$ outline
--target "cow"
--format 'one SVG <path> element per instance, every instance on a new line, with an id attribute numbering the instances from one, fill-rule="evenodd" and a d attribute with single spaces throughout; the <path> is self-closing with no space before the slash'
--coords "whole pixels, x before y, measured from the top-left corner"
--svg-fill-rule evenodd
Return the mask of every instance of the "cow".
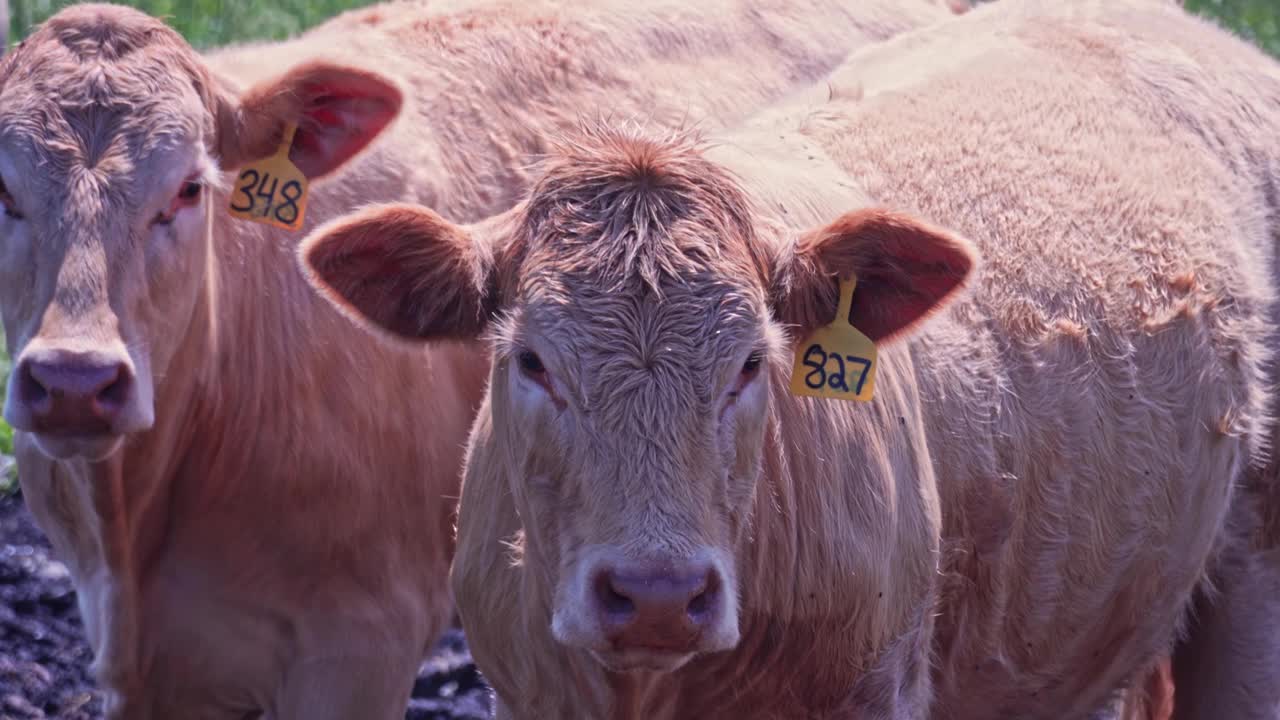
<path id="1" fill-rule="evenodd" d="M 348 321 L 312 293 L 294 261 L 296 241 L 317 224 L 370 201 L 427 201 L 477 219 L 505 208 L 525 181 L 525 164 L 544 134 L 571 123 L 570 107 L 718 124 L 734 120 L 829 71 L 849 49 L 948 16 L 952 11 L 932 2 L 807 2 L 599 3 L 509 2 L 458 2 L 453 13 L 420 3 L 387 4 L 342 16 L 290 42 L 240 46 L 201 56 L 164 23 L 123 7 L 90 3 L 63 9 L 0 59 L 0 309 L 13 366 L 4 414 L 15 428 L 20 481 L 30 509 L 72 574 L 110 718 L 232 717 L 389 718 L 402 712 L 418 663 L 452 613 L 447 578 L 463 445 L 487 375 L 487 349 L 471 340 L 425 350 L 367 345 Z M 312 186 L 304 205 L 255 170 L 280 150 Z M 293 231 L 230 216 L 250 193 L 276 198 L 274 220 L 301 224 Z"/>
<path id="2" fill-rule="evenodd" d="M 1252 497 L 1236 488 L 1263 457 L 1272 428 L 1268 399 L 1277 219 L 1258 182 L 1265 157 L 1233 150 L 1275 138 L 1276 94 L 1240 91 L 1276 79 L 1276 64 L 1161 0 L 1005 1 L 853 55 L 826 80 L 712 139 L 592 121 L 560 138 L 525 200 L 483 222 L 459 222 L 417 204 L 377 204 L 316 229 L 298 252 L 316 290 L 379 336 L 409 345 L 484 338 L 494 352 L 490 380 L 468 444 L 451 584 L 475 660 L 497 693 L 497 718 L 925 718 L 966 720 L 1105 718 L 1126 695 L 1152 718 L 1170 716 L 1170 655 L 1192 598 L 1230 542 L 1232 518 Z M 810 341 L 831 324 L 851 325 L 876 346 L 874 358 Z M 854 383 L 878 366 L 869 402 L 851 402 Z M 827 388 L 836 398 L 796 396 L 795 386 Z M 1197 688 L 1177 685 L 1177 702 L 1197 706 Z M 1264 638 L 1280 617 L 1253 615 Z M 1211 67 L 1224 47 L 1237 57 L 1221 69 Z"/>

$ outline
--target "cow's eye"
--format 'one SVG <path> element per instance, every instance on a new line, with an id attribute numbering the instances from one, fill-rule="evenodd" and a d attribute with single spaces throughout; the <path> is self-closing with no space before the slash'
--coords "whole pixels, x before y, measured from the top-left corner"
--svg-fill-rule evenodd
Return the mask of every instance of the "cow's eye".
<path id="1" fill-rule="evenodd" d="M 203 183 L 195 179 L 187 179 L 172 200 L 167 210 L 159 213 L 153 220 L 153 224 L 160 225 L 169 225 L 175 218 L 178 212 L 184 209 L 198 204 L 204 189 Z"/>
<path id="2" fill-rule="evenodd" d="M 183 186 L 178 195 L 179 200 L 193 203 L 198 200 L 203 189 L 203 185 L 197 181 L 187 181 Z"/>
<path id="3" fill-rule="evenodd" d="M 762 365 L 762 353 L 758 352 L 752 352 L 744 362 L 739 375 L 729 393 L 729 399 L 736 399 L 747 385 L 757 376 Z"/>
<path id="4" fill-rule="evenodd" d="M 1 180 L 0 182 L 0 202 L 3 206 L 5 215 L 10 218 L 19 220 L 24 218 L 21 212 L 17 210 L 16 203 Z"/>
<path id="5" fill-rule="evenodd" d="M 540 375 L 546 372 L 546 369 L 538 355 L 531 351 L 525 350 L 520 352 L 517 359 L 521 370 L 530 375 Z"/>

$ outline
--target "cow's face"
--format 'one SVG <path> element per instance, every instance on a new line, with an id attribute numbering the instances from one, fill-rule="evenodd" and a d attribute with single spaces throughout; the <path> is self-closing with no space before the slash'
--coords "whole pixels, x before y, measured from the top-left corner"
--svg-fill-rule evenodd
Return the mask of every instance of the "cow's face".
<path id="1" fill-rule="evenodd" d="M 492 384 L 493 428 L 500 445 L 508 445 L 506 472 L 520 498 L 529 546 L 556 589 L 552 630 L 559 642 L 592 650 L 610 667 L 673 669 L 697 653 L 731 648 L 737 643 L 737 571 L 733 556 L 747 521 L 760 469 L 769 391 L 769 367 L 783 366 L 783 337 L 769 317 L 764 260 L 751 252 L 749 214 L 734 191 L 690 174 L 682 179 L 697 190 L 685 195 L 655 178 L 653 186 L 577 187 L 552 175 L 531 201 L 518 231 L 526 250 L 517 267 L 508 314 L 495 326 L 497 366 Z"/>
<path id="2" fill-rule="evenodd" d="M 149 429 L 155 420 L 156 380 L 165 376 L 180 342 L 199 327 L 200 307 L 211 313 L 213 212 L 224 212 L 225 196 L 212 197 L 222 183 L 220 172 L 273 153 L 287 121 L 301 123 L 293 145 L 293 160 L 310 176 L 324 175 L 368 142 L 399 110 L 399 94 L 386 82 L 363 73 L 319 65 L 305 66 L 240 98 L 214 78 L 179 35 L 149 16 L 117 6 L 81 5 L 60 12 L 0 62 L 0 308 L 14 365 L 3 415 L 15 428 L 32 433 L 36 446 L 51 457 L 100 459 L 111 454 L 128 435 Z"/>
<path id="3" fill-rule="evenodd" d="M 523 563 L 551 589 L 552 632 L 560 643 L 587 650 L 612 670 L 674 670 L 699 653 L 728 649 L 738 642 L 738 556 L 747 533 L 770 437 L 770 390 L 784 388 L 791 363 L 785 321 L 803 331 L 831 321 L 840 274 L 858 273 L 860 299 L 853 318 L 875 340 L 897 335 L 943 302 L 965 279 L 974 261 L 967 243 L 905 218 L 872 211 L 855 212 L 799 239 L 761 238 L 745 198 L 727 175 L 685 143 L 659 143 L 603 132 L 553 159 L 526 203 L 504 217 L 469 230 L 453 227 L 427 210 L 403 206 L 373 208 L 316 232 L 303 249 L 315 283 L 347 310 L 402 338 L 464 337 L 486 332 L 494 339 L 495 357 L 488 413 L 478 424 L 466 482 L 485 482 L 479 467 L 497 467 L 515 499 L 523 526 Z"/>

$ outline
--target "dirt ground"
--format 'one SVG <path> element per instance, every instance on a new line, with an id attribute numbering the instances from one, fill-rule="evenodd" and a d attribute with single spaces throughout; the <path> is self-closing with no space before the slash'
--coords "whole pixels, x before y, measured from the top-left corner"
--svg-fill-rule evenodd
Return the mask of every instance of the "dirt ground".
<path id="1" fill-rule="evenodd" d="M 48 544 L 17 496 L 0 497 L 0 720 L 96 720 L 102 717 L 102 702 L 87 672 L 92 656 L 84 637 L 71 581 L 65 567 L 50 556 Z M 473 664 L 461 632 L 453 629 L 422 664 L 406 716 L 406 720 L 480 720 L 489 717 L 489 695 Z"/>

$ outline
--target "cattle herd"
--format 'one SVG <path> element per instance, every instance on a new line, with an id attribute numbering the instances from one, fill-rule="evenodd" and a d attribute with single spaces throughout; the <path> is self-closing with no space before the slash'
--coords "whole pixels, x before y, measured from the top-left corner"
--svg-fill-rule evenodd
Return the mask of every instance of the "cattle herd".
<path id="1" fill-rule="evenodd" d="M 114 4 L 71 5 L 0 58 L 0 312 L 14 365 L 6 402 L 26 503 L 72 574 L 110 720 L 386 720 L 402 716 L 421 657 L 456 619 L 504 719 L 926 720 L 1280 719 L 1280 336 L 1280 62 L 1167 0 L 813 0 L 400 0 L 349 12 L 290 40 L 196 52 L 162 21 Z"/>

